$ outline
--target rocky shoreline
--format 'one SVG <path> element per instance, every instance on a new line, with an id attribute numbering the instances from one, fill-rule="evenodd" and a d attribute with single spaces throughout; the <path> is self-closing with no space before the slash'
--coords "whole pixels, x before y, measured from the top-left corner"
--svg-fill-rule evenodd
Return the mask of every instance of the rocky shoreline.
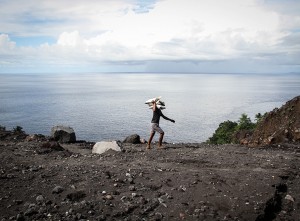
<path id="1" fill-rule="evenodd" d="M 47 137 L 38 134 L 30 140 L 25 133 L 2 131 L 0 135 L 0 220 L 134 220 L 290 220 L 299 220 L 300 214 L 300 145 L 294 144 L 278 144 L 265 147 L 250 148 L 246 146 L 233 145 L 183 144 L 165 144 L 165 149 L 160 150 L 154 145 L 150 151 L 146 149 L 146 144 L 138 144 L 122 143 L 122 151 L 118 152 L 110 150 L 102 154 L 92 154 L 92 147 L 94 143 L 82 141 L 73 143 L 51 143 Z"/>

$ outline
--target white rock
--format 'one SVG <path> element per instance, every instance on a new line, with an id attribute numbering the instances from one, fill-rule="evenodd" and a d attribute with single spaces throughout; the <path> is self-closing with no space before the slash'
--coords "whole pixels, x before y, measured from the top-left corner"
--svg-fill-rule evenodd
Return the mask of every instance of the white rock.
<path id="1" fill-rule="evenodd" d="M 294 202 L 294 198 L 290 195 L 287 194 L 285 198 L 287 200 Z"/>
<path id="2" fill-rule="evenodd" d="M 93 146 L 92 153 L 94 153 L 101 154 L 109 150 L 110 149 L 117 151 L 121 151 L 121 146 L 120 142 L 114 141 L 100 141 L 102 142 L 98 142 Z"/>

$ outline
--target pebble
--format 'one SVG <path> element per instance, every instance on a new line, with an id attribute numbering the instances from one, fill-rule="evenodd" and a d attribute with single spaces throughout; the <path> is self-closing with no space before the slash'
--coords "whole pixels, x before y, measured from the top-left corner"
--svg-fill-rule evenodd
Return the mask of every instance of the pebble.
<path id="1" fill-rule="evenodd" d="M 64 191 L 64 188 L 60 186 L 56 186 L 52 191 L 53 194 L 58 194 Z"/>
<path id="2" fill-rule="evenodd" d="M 36 166 L 32 166 L 29 170 L 32 172 L 37 172 L 40 168 L 41 167 Z"/>
<path id="3" fill-rule="evenodd" d="M 106 198 L 108 200 L 112 200 L 113 198 L 113 196 L 111 195 L 106 195 L 105 199 Z"/>
<path id="4" fill-rule="evenodd" d="M 36 207 L 36 204 L 32 203 L 28 205 L 28 208 L 32 208 Z"/>
<path id="5" fill-rule="evenodd" d="M 163 219 L 163 215 L 162 214 L 157 212 L 156 214 L 155 212 L 155 219 L 158 220 L 162 220 Z"/>
<path id="6" fill-rule="evenodd" d="M 24 214 L 26 216 L 31 216 L 38 213 L 37 209 L 35 207 L 31 207 L 27 209 Z"/>
<path id="7" fill-rule="evenodd" d="M 159 203 L 161 204 L 165 202 L 164 199 L 160 198 L 158 198 Z"/>
<path id="8" fill-rule="evenodd" d="M 196 209 L 195 208 L 194 213 L 198 214 L 202 211 L 200 209 Z"/>
<path id="9" fill-rule="evenodd" d="M 6 177 L 7 179 L 11 179 L 17 177 L 13 174 L 7 174 Z"/>
<path id="10" fill-rule="evenodd" d="M 16 200 L 14 201 L 16 205 L 19 205 L 23 203 L 23 200 Z"/>
<path id="11" fill-rule="evenodd" d="M 185 192 L 186 191 L 186 187 L 184 186 L 180 186 L 179 189 L 180 191 Z"/>
<path id="12" fill-rule="evenodd" d="M 131 184 L 135 183 L 134 182 L 133 178 L 129 177 L 131 178 L 128 178 L 128 182 Z"/>
<path id="13" fill-rule="evenodd" d="M 173 199 L 173 196 L 168 194 L 166 194 L 168 200 L 169 199 Z"/>
<path id="14" fill-rule="evenodd" d="M 129 186 L 129 190 L 131 191 L 135 191 L 136 190 L 135 186 Z"/>
<path id="15" fill-rule="evenodd" d="M 287 194 L 285 198 L 287 200 L 294 202 L 294 198 L 290 195 Z"/>
<path id="16" fill-rule="evenodd" d="M 45 200 L 43 196 L 41 195 L 40 195 L 36 197 L 36 201 L 40 203 L 41 203 Z"/>
<path id="17" fill-rule="evenodd" d="M 16 218 L 16 221 L 25 221 L 25 216 L 24 218 L 23 214 L 18 214 Z"/>

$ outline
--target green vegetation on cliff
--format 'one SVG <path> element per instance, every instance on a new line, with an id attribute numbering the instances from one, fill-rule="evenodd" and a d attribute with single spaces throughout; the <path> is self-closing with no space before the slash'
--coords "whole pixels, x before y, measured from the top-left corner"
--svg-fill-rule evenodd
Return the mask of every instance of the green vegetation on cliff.
<path id="1" fill-rule="evenodd" d="M 255 122 L 252 122 L 250 118 L 245 114 L 242 114 L 238 121 L 238 122 L 229 121 L 229 120 L 223 122 L 219 124 L 219 126 L 214 133 L 212 137 L 211 137 L 205 142 L 212 144 L 220 144 L 237 143 L 238 141 L 239 134 L 247 134 L 252 133 L 264 115 L 263 115 L 259 113 L 255 115 Z"/>

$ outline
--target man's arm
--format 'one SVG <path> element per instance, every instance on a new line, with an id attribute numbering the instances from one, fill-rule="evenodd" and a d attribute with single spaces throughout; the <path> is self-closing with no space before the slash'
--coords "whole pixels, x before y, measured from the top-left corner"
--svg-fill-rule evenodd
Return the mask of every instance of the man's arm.
<path id="1" fill-rule="evenodd" d="M 152 108 L 153 112 L 155 112 L 157 107 L 156 104 L 156 102 L 155 101 L 151 102 L 153 103 L 153 107 Z"/>
<path id="2" fill-rule="evenodd" d="M 175 120 L 169 118 L 163 115 L 162 111 L 161 114 L 161 116 L 166 120 L 168 120 L 172 122 L 173 123 L 175 123 Z"/>

